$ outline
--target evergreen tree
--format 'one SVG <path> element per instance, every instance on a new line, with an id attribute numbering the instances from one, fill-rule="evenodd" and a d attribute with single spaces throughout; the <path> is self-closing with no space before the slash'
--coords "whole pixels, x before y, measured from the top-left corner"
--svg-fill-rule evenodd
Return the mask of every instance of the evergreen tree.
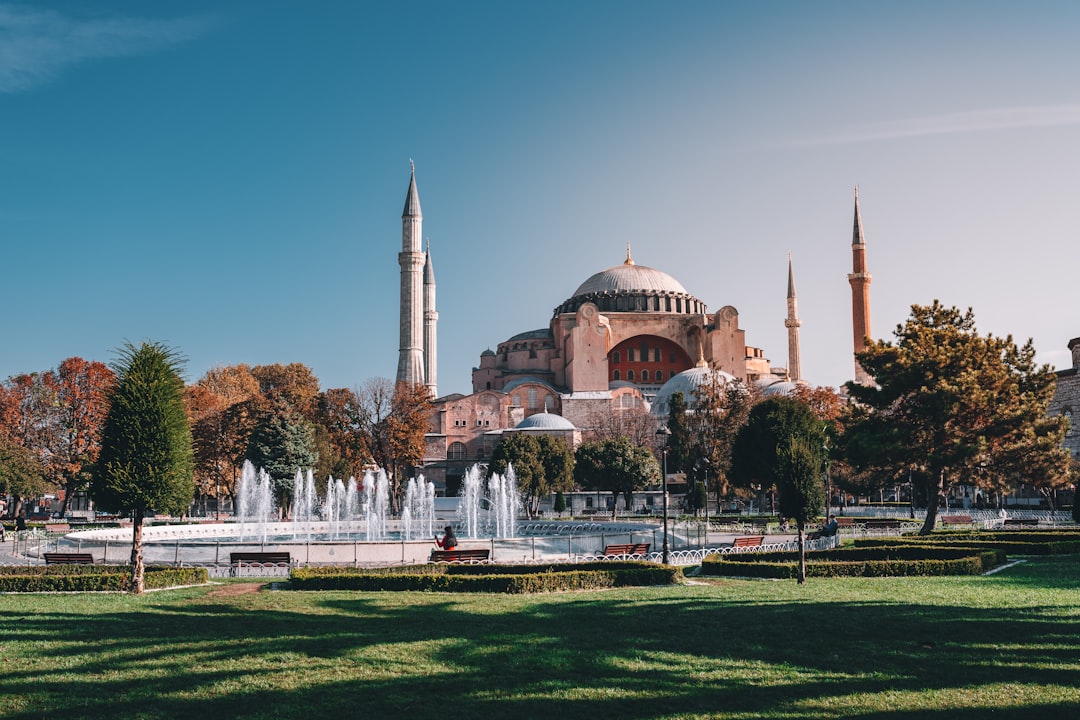
<path id="1" fill-rule="evenodd" d="M 1066 420 L 1062 416 L 1049 417 L 1046 410 L 1053 396 L 1055 377 L 1049 366 L 1036 366 L 1032 341 L 1018 348 L 1011 337 L 980 336 L 976 331 L 973 312 L 944 307 L 937 300 L 930 306 L 913 306 L 911 317 L 895 330 L 896 344 L 884 341 L 872 342 L 856 356 L 861 366 L 875 379 L 875 386 L 848 385 L 849 393 L 861 404 L 860 413 L 847 430 L 846 451 L 850 462 L 858 468 L 878 468 L 897 477 L 918 476 L 927 478 L 929 493 L 926 520 L 920 533 L 928 534 L 935 525 L 939 501 L 953 482 L 973 483 L 985 492 L 1005 492 L 1019 480 L 1038 486 L 1055 487 L 1070 482 L 1068 453 L 1062 446 Z"/>
<path id="2" fill-rule="evenodd" d="M 564 493 L 560 489 L 555 495 L 553 508 L 554 512 L 560 515 L 567 509 L 566 499 Z"/>
<path id="3" fill-rule="evenodd" d="M 297 471 L 315 468 L 318 458 L 314 426 L 285 402 L 275 401 L 262 415 L 249 440 L 246 457 L 255 467 L 265 470 L 271 477 L 273 492 L 279 508 L 287 509 L 293 494 L 293 486 Z"/>
<path id="4" fill-rule="evenodd" d="M 155 342 L 145 342 L 137 347 L 129 343 L 123 347 L 113 368 L 116 374 L 116 384 L 102 434 L 100 455 L 91 480 L 91 496 L 102 507 L 131 514 L 133 522 L 132 577 L 131 590 L 135 593 L 142 593 L 144 572 L 142 538 L 144 517 L 151 511 L 180 514 L 187 510 L 194 496 L 192 438 L 183 402 L 184 384 L 180 376 L 181 358 L 175 350 Z"/>
<path id="5" fill-rule="evenodd" d="M 799 558 L 798 583 L 803 585 L 806 581 L 805 544 L 805 529 L 808 521 L 816 517 L 821 512 L 825 498 L 823 483 L 823 469 L 824 447 L 817 442 L 818 436 L 811 440 L 807 436 L 793 435 L 777 448 L 777 473 L 779 488 L 779 504 L 781 517 L 795 520 L 798 533 Z M 815 435 L 814 428 L 807 428 L 810 435 Z"/>
<path id="6" fill-rule="evenodd" d="M 669 411 L 667 427 L 671 434 L 667 437 L 667 468 L 669 473 L 682 472 L 688 469 L 687 460 L 693 442 L 688 425 L 687 408 L 684 394 L 680 391 L 672 394 L 669 401 Z"/>

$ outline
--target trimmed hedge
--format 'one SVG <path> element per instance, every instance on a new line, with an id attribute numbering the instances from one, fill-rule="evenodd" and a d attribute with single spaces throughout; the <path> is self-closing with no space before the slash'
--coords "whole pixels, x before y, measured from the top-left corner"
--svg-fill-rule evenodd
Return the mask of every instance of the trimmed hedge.
<path id="1" fill-rule="evenodd" d="M 1080 553 L 1080 536 L 1076 532 L 1053 530 L 1044 531 L 985 531 L 936 533 L 924 536 L 913 535 L 896 538 L 873 538 L 855 539 L 854 544 L 858 547 L 876 547 L 895 544 L 910 546 L 929 547 L 938 547 L 969 546 L 997 549 L 1012 555 L 1055 555 Z"/>
<path id="2" fill-rule="evenodd" d="M 514 594 L 672 584 L 681 580 L 681 568 L 646 562 L 628 561 L 572 564 L 524 565 L 471 565 L 433 564 L 387 568 L 316 567 L 295 569 L 291 572 L 289 589 L 300 590 L 419 591 L 462 592 L 490 592 Z"/>
<path id="3" fill-rule="evenodd" d="M 1006 554 L 998 550 L 973 547 L 933 547 L 910 545 L 883 545 L 874 547 L 850 547 L 807 553 L 807 575 L 817 577 L 838 577 L 929 576 L 981 574 L 1006 562 Z M 778 578 L 796 578 L 798 570 L 798 553 L 787 551 L 783 552 L 749 553 L 710 556 L 702 563 L 701 574 L 708 575 Z"/>
<path id="4" fill-rule="evenodd" d="M 36 566 L 12 566 L 0 567 L 0 592 L 122 592 L 128 589 L 132 570 L 130 566 L 80 565 L 40 565 Z M 187 567 L 146 566 L 144 576 L 145 589 L 161 589 L 175 586 L 204 584 L 208 582 L 207 568 Z"/>

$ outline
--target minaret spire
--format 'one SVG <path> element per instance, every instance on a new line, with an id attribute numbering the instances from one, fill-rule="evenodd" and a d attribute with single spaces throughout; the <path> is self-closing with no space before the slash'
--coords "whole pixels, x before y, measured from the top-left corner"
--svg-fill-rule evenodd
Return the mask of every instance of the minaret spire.
<path id="1" fill-rule="evenodd" d="M 853 261 L 853 271 L 847 276 L 852 290 L 852 314 L 854 349 L 856 354 L 865 349 L 867 340 L 871 336 L 870 317 L 870 302 L 869 287 L 872 279 L 867 267 L 866 246 L 859 201 L 858 187 L 856 184 L 854 196 L 854 220 L 852 245 Z M 855 360 L 855 382 L 864 385 L 872 384 L 873 380 Z"/>
<path id="2" fill-rule="evenodd" d="M 402 218 L 402 248 L 399 254 L 399 264 L 401 271 L 400 291 L 399 340 L 399 357 L 396 380 L 414 385 L 424 384 L 423 324 L 424 320 L 423 273 L 425 258 L 421 243 L 422 233 L 422 215 L 415 177 L 415 167 L 410 159 L 411 173 Z"/>
<path id="3" fill-rule="evenodd" d="M 797 315 L 797 302 L 791 253 L 789 251 L 787 302 L 787 316 L 785 323 L 788 333 L 788 378 L 793 381 L 802 380 L 801 371 L 801 359 L 799 339 L 799 328 L 801 324 Z"/>
<path id="4" fill-rule="evenodd" d="M 436 307 L 436 285 L 430 249 L 430 240 L 428 240 L 424 266 L 423 297 L 424 308 L 423 312 L 424 322 L 423 328 L 424 372 L 425 382 L 431 398 L 437 397 L 437 329 L 438 313 Z"/>

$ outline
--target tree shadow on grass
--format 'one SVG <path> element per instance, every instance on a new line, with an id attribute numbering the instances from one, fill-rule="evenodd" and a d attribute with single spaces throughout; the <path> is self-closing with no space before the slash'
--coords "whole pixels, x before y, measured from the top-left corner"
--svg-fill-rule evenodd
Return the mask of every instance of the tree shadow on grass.
<path id="1" fill-rule="evenodd" d="M 117 718 L 306 717 L 321 716 L 431 718 L 591 718 L 721 717 L 890 718 L 1074 717 L 1080 710 L 1080 692 L 1067 693 L 1056 702 L 1028 697 L 1046 686 L 1073 687 L 1080 667 L 1080 617 L 1054 604 L 1002 609 L 914 602 L 731 599 L 722 586 L 493 598 L 473 595 L 365 593 L 259 593 L 259 597 L 155 599 L 130 610 L 85 616 L 60 610 L 0 614 L 4 654 L 13 646 L 34 648 L 38 662 L 5 663 L 0 694 L 34 705 L 12 709 L 5 717 Z M 952 707 L 910 708 L 924 689 L 968 695 Z M 853 697 L 867 699 L 844 709 L 832 704 Z M 1024 586 L 1026 581 L 1006 577 L 993 582 Z M 1004 685 L 1020 697 L 999 697 Z M 971 701 L 985 687 L 987 702 Z"/>

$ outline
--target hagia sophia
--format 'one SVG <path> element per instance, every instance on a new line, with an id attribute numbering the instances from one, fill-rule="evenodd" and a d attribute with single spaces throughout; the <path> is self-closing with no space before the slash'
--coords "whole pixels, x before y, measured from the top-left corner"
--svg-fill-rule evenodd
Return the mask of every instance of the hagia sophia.
<path id="1" fill-rule="evenodd" d="M 765 394 L 787 392 L 802 382 L 794 273 L 789 258 L 787 299 L 788 367 L 773 367 L 762 349 L 747 344 L 737 308 L 727 305 L 712 313 L 674 277 L 661 270 L 636 264 L 628 247 L 623 262 L 589 276 L 570 297 L 557 304 L 546 327 L 521 332 L 482 352 L 472 375 L 472 394 L 437 395 L 437 336 L 436 283 L 430 251 L 422 249 L 422 215 L 414 168 L 410 176 L 402 220 L 400 339 L 397 381 L 426 385 L 434 398 L 425 442 L 424 475 L 439 488 L 456 487 L 469 465 L 487 460 L 505 432 L 543 433 L 563 437 L 576 446 L 595 413 L 644 408 L 659 417 L 667 414 L 667 399 L 675 389 L 693 388 L 687 376 L 709 371 L 757 385 Z M 859 351 L 870 334 L 869 289 L 865 244 L 856 189 L 853 240 L 853 271 L 848 277 L 852 288 L 854 350 Z M 856 363 L 852 370 L 857 381 L 866 381 Z"/>

